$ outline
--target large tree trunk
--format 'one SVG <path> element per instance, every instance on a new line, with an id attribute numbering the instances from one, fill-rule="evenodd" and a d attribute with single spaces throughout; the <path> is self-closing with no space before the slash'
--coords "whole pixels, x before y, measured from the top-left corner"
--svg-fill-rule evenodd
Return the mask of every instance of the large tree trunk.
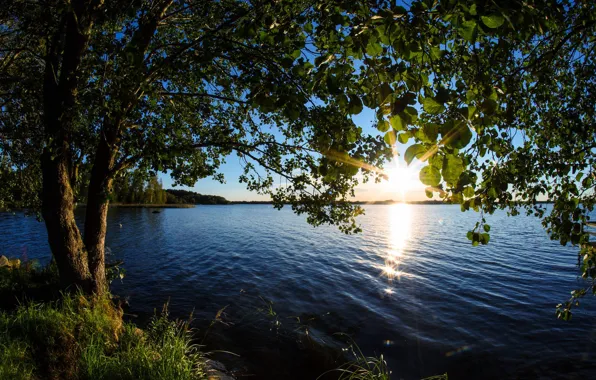
<path id="1" fill-rule="evenodd" d="M 59 268 L 62 281 L 67 284 L 75 284 L 100 295 L 108 290 L 105 271 L 105 242 L 109 197 L 118 147 L 119 129 L 128 111 L 137 100 L 144 74 L 141 70 L 141 63 L 161 18 L 173 0 L 160 0 L 152 9 L 149 16 L 143 17 L 127 48 L 129 54 L 133 54 L 130 70 L 137 77 L 111 97 L 118 100 L 121 108 L 112 119 L 107 115 L 100 136 L 89 184 L 84 236 L 84 244 L 74 219 L 74 199 L 72 185 L 77 178 L 72 164 L 70 146 L 72 134 L 76 133 L 78 86 L 82 57 L 87 47 L 94 17 L 104 1 L 90 1 L 81 0 L 72 2 L 72 7 L 67 10 L 61 23 L 48 47 L 44 80 L 44 107 L 45 129 L 48 145 L 42 157 L 43 167 L 43 216 L 47 226 L 50 245 Z"/>
<path id="2" fill-rule="evenodd" d="M 65 285 L 79 287 L 86 291 L 91 291 L 91 275 L 89 268 L 87 253 L 79 230 L 74 217 L 73 169 L 72 164 L 71 137 L 75 127 L 79 69 L 88 40 L 88 33 L 93 23 L 83 15 L 88 4 L 78 0 L 65 14 L 48 46 L 43 84 L 44 126 L 47 144 L 41 156 L 42 174 L 42 215 L 46 225 L 50 247 L 59 270 L 61 282 Z"/>
<path id="3" fill-rule="evenodd" d="M 43 190 L 42 195 L 42 215 L 46 225 L 49 244 L 58 268 L 62 284 L 66 286 L 74 285 L 86 291 L 90 290 L 90 275 L 87 256 L 79 229 L 76 224 L 74 214 L 74 198 L 69 175 L 69 165 L 66 153 L 62 152 L 53 159 L 50 152 L 46 150 L 42 155 Z"/>
<path id="4" fill-rule="evenodd" d="M 88 195 L 85 224 L 84 239 L 88 254 L 88 258 L 89 268 L 92 280 L 92 291 L 98 294 L 104 293 L 108 288 L 105 270 L 105 241 L 107 226 L 107 218 L 110 194 L 113 180 L 111 172 L 113 168 L 115 159 L 116 152 L 115 148 L 104 139 L 99 144 L 91 174 Z"/>

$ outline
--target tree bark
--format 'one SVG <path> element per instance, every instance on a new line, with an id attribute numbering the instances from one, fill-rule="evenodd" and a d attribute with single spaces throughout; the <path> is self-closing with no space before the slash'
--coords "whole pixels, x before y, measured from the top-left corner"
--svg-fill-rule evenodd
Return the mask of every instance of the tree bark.
<path id="1" fill-rule="evenodd" d="M 105 269 L 105 240 L 109 199 L 118 147 L 121 122 L 137 100 L 144 76 L 141 68 L 145 54 L 161 18 L 173 0 L 160 0 L 147 16 L 140 19 L 138 28 L 126 49 L 134 57 L 125 70 L 130 70 L 130 82 L 111 97 L 119 100 L 121 108 L 113 118 L 106 117 L 104 127 L 101 131 L 92 169 L 88 192 L 84 237 L 84 242 L 74 219 L 74 196 L 72 187 L 78 178 L 72 163 L 70 143 L 76 124 L 79 74 L 83 55 L 88 44 L 95 12 L 104 2 L 79 0 L 72 2 L 72 8 L 65 13 L 62 23 L 48 47 L 44 80 L 44 111 L 45 133 L 49 144 L 42 155 L 43 192 L 42 197 L 42 213 L 45 220 L 51 249 L 59 267 L 61 279 L 65 284 L 76 284 L 87 291 L 102 294 L 108 290 Z"/>
<path id="2" fill-rule="evenodd" d="M 98 146 L 89 184 L 85 222 L 84 239 L 85 246 L 88 254 L 88 263 L 92 281 L 91 284 L 93 293 L 102 294 L 108 290 L 108 287 L 105 270 L 105 240 L 107 228 L 107 217 L 109 205 L 109 194 L 111 193 L 112 181 L 112 171 L 114 164 L 117 150 L 105 140 L 107 139 L 102 139 Z"/>
<path id="3" fill-rule="evenodd" d="M 47 228 L 49 244 L 58 268 L 61 282 L 66 286 L 76 286 L 86 291 L 90 291 L 90 274 L 88 266 L 87 257 L 80 232 L 76 224 L 74 214 L 74 197 L 70 182 L 67 158 L 63 152 L 53 159 L 51 153 L 46 149 L 42 155 L 43 190 L 42 195 L 42 215 Z"/>
<path id="4" fill-rule="evenodd" d="M 82 22 L 85 3 L 77 2 L 73 9 L 66 13 L 48 45 L 43 87 L 44 119 L 44 127 L 47 143 L 41 155 L 42 177 L 42 214 L 47 228 L 49 244 L 54 258 L 57 264 L 62 285 L 80 287 L 88 293 L 91 289 L 91 275 L 89 268 L 87 255 L 80 231 L 75 221 L 74 213 L 75 205 L 72 184 L 72 154 L 70 144 L 75 122 L 78 76 L 78 72 L 84 50 L 88 41 L 88 32 L 92 25 L 91 21 Z"/>
<path id="5" fill-rule="evenodd" d="M 160 19 L 171 4 L 173 0 L 161 0 L 145 19 L 139 20 L 139 27 L 126 49 L 130 52 L 133 58 L 130 66 L 132 78 L 131 82 L 124 86 L 121 93 L 117 94 L 122 107 L 112 118 L 106 117 L 103 127 L 100 133 L 100 139 L 94 159 L 88 191 L 87 206 L 85 223 L 84 240 L 88 255 L 88 263 L 92 281 L 92 292 L 102 294 L 108 290 L 105 269 L 105 241 L 107 226 L 107 217 L 111 190 L 119 144 L 120 127 L 128 111 L 138 99 L 137 92 L 143 79 L 143 73 L 141 65 L 148 46 L 157 28 Z"/>

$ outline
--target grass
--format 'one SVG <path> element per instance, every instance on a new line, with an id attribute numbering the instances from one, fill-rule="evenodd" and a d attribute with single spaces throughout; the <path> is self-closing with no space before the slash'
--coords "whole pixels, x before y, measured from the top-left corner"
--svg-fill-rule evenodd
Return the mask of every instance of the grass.
<path id="1" fill-rule="evenodd" d="M 390 380 L 391 373 L 382 354 L 378 357 L 374 356 L 365 356 L 354 341 L 346 350 L 351 351 L 353 358 L 352 360 L 348 361 L 341 366 L 335 369 L 326 372 L 317 378 L 317 380 L 323 378 L 329 374 L 333 374 L 338 375 L 337 380 Z"/>
<path id="2" fill-rule="evenodd" d="M 10 293 L 15 295 L 27 291 L 58 284 L 58 273 L 55 264 L 51 264 L 43 268 L 36 260 L 32 261 L 27 261 L 15 267 L 0 267 L 0 292 Z"/>
<path id="3" fill-rule="evenodd" d="M 345 350 L 351 352 L 352 360 L 348 361 L 339 367 L 326 372 L 317 378 L 317 380 L 322 379 L 330 374 L 334 374 L 338 380 L 390 380 L 392 372 L 388 367 L 383 355 L 377 356 L 365 356 L 357 344 L 348 337 L 351 343 Z M 446 372 L 445 374 L 428 377 L 420 380 L 448 380 L 448 376 Z"/>
<path id="4" fill-rule="evenodd" d="M 41 301 L 47 301 L 57 299 L 60 295 L 60 289 L 58 273 L 55 264 L 51 264 L 47 266 L 43 267 L 36 261 L 27 261 L 16 267 L 0 267 L 0 309 L 7 310 L 13 309 L 19 305 L 19 300 L 25 299 Z"/>
<path id="5" fill-rule="evenodd" d="M 204 358 L 198 346 L 192 344 L 191 332 L 186 323 L 170 321 L 165 307 L 162 314 L 153 318 L 146 331 L 140 330 L 131 324 L 124 324 L 118 347 L 107 356 L 105 343 L 100 339 L 96 339 L 86 346 L 81 355 L 81 369 L 79 378 L 87 379 L 202 379 L 206 377 L 203 366 Z"/>
<path id="6" fill-rule="evenodd" d="M 140 379 L 187 380 L 204 379 L 203 356 L 196 345 L 192 344 L 191 333 L 187 323 L 170 321 L 166 307 L 161 314 L 154 316 L 145 332 L 122 320 L 122 311 L 114 306 L 108 298 L 89 299 L 81 294 L 64 295 L 59 301 L 47 303 L 28 302 L 19 306 L 12 313 L 0 312 L 0 379 L 118 379 L 125 380 Z"/>

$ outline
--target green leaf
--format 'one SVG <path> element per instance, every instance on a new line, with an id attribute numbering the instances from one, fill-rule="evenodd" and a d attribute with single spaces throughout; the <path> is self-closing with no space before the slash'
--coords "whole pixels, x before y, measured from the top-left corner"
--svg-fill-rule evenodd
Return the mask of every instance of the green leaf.
<path id="1" fill-rule="evenodd" d="M 442 168 L 443 164 L 443 156 L 438 154 L 433 154 L 429 159 L 429 164 L 433 166 L 439 170 Z"/>
<path id="2" fill-rule="evenodd" d="M 477 13 L 477 4 L 472 4 L 469 9 L 469 11 L 470 15 L 471 15 L 475 16 Z"/>
<path id="3" fill-rule="evenodd" d="M 475 194 L 475 192 L 473 188 L 468 186 L 469 187 L 465 187 L 463 191 L 463 195 L 468 198 L 472 198 Z"/>
<path id="4" fill-rule="evenodd" d="M 503 24 L 505 20 L 503 16 L 497 14 L 493 14 L 489 16 L 482 16 L 481 19 L 484 24 L 488 27 L 492 29 L 494 29 L 499 27 Z"/>
<path id="5" fill-rule="evenodd" d="M 469 21 L 465 21 L 459 25 L 458 32 L 464 39 L 470 42 L 474 41 L 477 28 L 477 24 L 476 21 L 472 20 L 467 20 Z"/>
<path id="6" fill-rule="evenodd" d="M 394 131 L 388 131 L 384 136 L 384 141 L 389 145 L 394 145 L 396 141 L 396 135 Z"/>
<path id="7" fill-rule="evenodd" d="M 402 144 L 406 144 L 411 136 L 412 135 L 408 132 L 404 132 L 406 133 L 402 133 L 398 134 L 397 138 L 400 143 Z"/>
<path id="8" fill-rule="evenodd" d="M 458 149 L 462 149 L 466 147 L 470 142 L 472 137 L 472 133 L 470 129 L 465 122 L 456 122 L 454 128 L 445 135 L 450 137 L 448 137 L 445 144 L 451 147 Z"/>
<path id="9" fill-rule="evenodd" d="M 293 121 L 297 120 L 300 116 L 300 110 L 293 107 L 287 107 L 284 112 L 287 117 L 291 120 Z"/>
<path id="10" fill-rule="evenodd" d="M 484 245 L 488 244 L 490 239 L 490 235 L 487 233 L 481 233 L 479 237 L 479 239 L 480 243 Z"/>
<path id="11" fill-rule="evenodd" d="M 489 226 L 491 225 L 485 224 L 484 223 L 483 228 L 485 232 L 490 232 L 491 227 Z"/>
<path id="12" fill-rule="evenodd" d="M 382 45 L 375 41 L 368 44 L 366 48 L 366 53 L 371 56 L 374 57 L 382 53 L 383 51 Z"/>
<path id="13" fill-rule="evenodd" d="M 440 171 L 433 166 L 427 166 L 422 168 L 419 174 L 419 178 L 423 184 L 430 186 L 438 186 L 441 181 L 441 175 Z"/>
<path id="14" fill-rule="evenodd" d="M 404 110 L 402 117 L 408 124 L 416 121 L 418 117 L 418 112 L 415 107 L 407 106 Z"/>
<path id="15" fill-rule="evenodd" d="M 327 75 L 326 80 L 327 88 L 330 94 L 336 95 L 340 93 L 341 92 L 339 86 L 339 81 L 335 75 Z"/>
<path id="16" fill-rule="evenodd" d="M 386 100 L 392 95 L 393 91 L 392 87 L 388 84 L 389 83 L 383 82 L 379 88 L 379 104 L 385 104 Z"/>
<path id="17" fill-rule="evenodd" d="M 407 124 L 402 118 L 400 115 L 394 115 L 390 117 L 390 123 L 394 130 L 399 131 L 404 130 L 407 128 Z"/>
<path id="18" fill-rule="evenodd" d="M 490 198 L 497 198 L 498 196 L 498 194 L 496 188 L 492 187 L 488 190 L 488 193 L 487 193 Z"/>
<path id="19" fill-rule="evenodd" d="M 444 160 L 443 164 L 442 175 L 444 179 L 448 184 L 452 185 L 456 185 L 462 172 L 464 171 L 464 166 L 463 161 L 460 157 L 452 155 L 447 155 Z"/>
<path id="20" fill-rule="evenodd" d="M 494 114 L 497 109 L 498 105 L 496 101 L 491 99 L 485 99 L 485 100 L 481 105 L 481 109 L 486 115 L 490 115 Z"/>
<path id="21" fill-rule="evenodd" d="M 361 100 L 358 96 L 354 94 L 350 94 L 349 96 L 350 102 L 349 100 L 348 112 L 351 114 L 357 114 L 361 113 L 363 109 L 363 105 Z"/>
<path id="22" fill-rule="evenodd" d="M 421 129 L 422 134 L 421 138 L 422 140 L 426 140 L 426 142 L 432 143 L 436 142 L 438 135 L 438 125 L 433 123 L 425 123 Z"/>
<path id="23" fill-rule="evenodd" d="M 390 129 L 390 125 L 389 122 L 383 119 L 384 120 L 380 120 L 377 125 L 377 129 L 381 132 L 386 132 Z"/>
<path id="24" fill-rule="evenodd" d="M 422 102 L 424 110 L 428 113 L 434 115 L 440 114 L 441 113 L 445 111 L 445 107 L 434 99 L 429 97 L 430 98 L 425 98 Z"/>
<path id="25" fill-rule="evenodd" d="M 346 111 L 347 108 L 349 104 L 349 101 L 346 95 L 342 93 L 337 96 L 337 102 L 340 107 L 342 111 Z"/>
<path id="26" fill-rule="evenodd" d="M 410 165 L 414 158 L 419 158 L 423 156 L 426 152 L 426 148 L 423 145 L 419 144 L 416 144 L 409 146 L 406 150 L 404 154 L 404 158 L 407 164 Z"/>
<path id="27" fill-rule="evenodd" d="M 476 113 L 477 108 L 474 106 L 469 106 L 467 109 L 468 113 L 467 115 L 467 119 L 470 120 L 474 118 Z"/>

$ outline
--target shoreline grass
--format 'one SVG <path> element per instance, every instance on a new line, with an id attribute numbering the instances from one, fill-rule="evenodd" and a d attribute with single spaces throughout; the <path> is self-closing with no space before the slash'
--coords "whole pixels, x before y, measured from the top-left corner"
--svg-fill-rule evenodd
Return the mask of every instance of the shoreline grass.
<path id="1" fill-rule="evenodd" d="M 27 302 L 21 305 L 13 312 L 0 312 L 0 379 L 20 379 L 24 380 L 45 379 L 88 379 L 131 380 L 135 379 L 162 380 L 206 380 L 204 356 L 197 345 L 192 343 L 192 333 L 187 322 L 171 321 L 165 307 L 162 313 L 154 316 L 145 330 L 141 330 L 131 323 L 123 322 L 121 309 L 113 304 L 109 297 L 89 298 L 80 293 L 66 294 L 59 300 L 45 303 Z"/>
<path id="2" fill-rule="evenodd" d="M 166 304 L 161 312 L 154 315 L 143 331 L 134 324 L 123 320 L 123 311 L 112 299 L 110 294 L 103 297 L 89 297 L 78 291 L 66 293 L 60 291 L 58 275 L 55 266 L 42 267 L 31 262 L 26 262 L 21 265 L 0 267 L 0 294 L 2 298 L 0 305 L 0 379 L 33 380 L 42 379 L 87 380 L 131 380 L 135 379 L 162 380 L 204 380 L 208 369 L 205 364 L 205 356 L 193 341 L 193 334 L 188 321 L 171 321 Z"/>

